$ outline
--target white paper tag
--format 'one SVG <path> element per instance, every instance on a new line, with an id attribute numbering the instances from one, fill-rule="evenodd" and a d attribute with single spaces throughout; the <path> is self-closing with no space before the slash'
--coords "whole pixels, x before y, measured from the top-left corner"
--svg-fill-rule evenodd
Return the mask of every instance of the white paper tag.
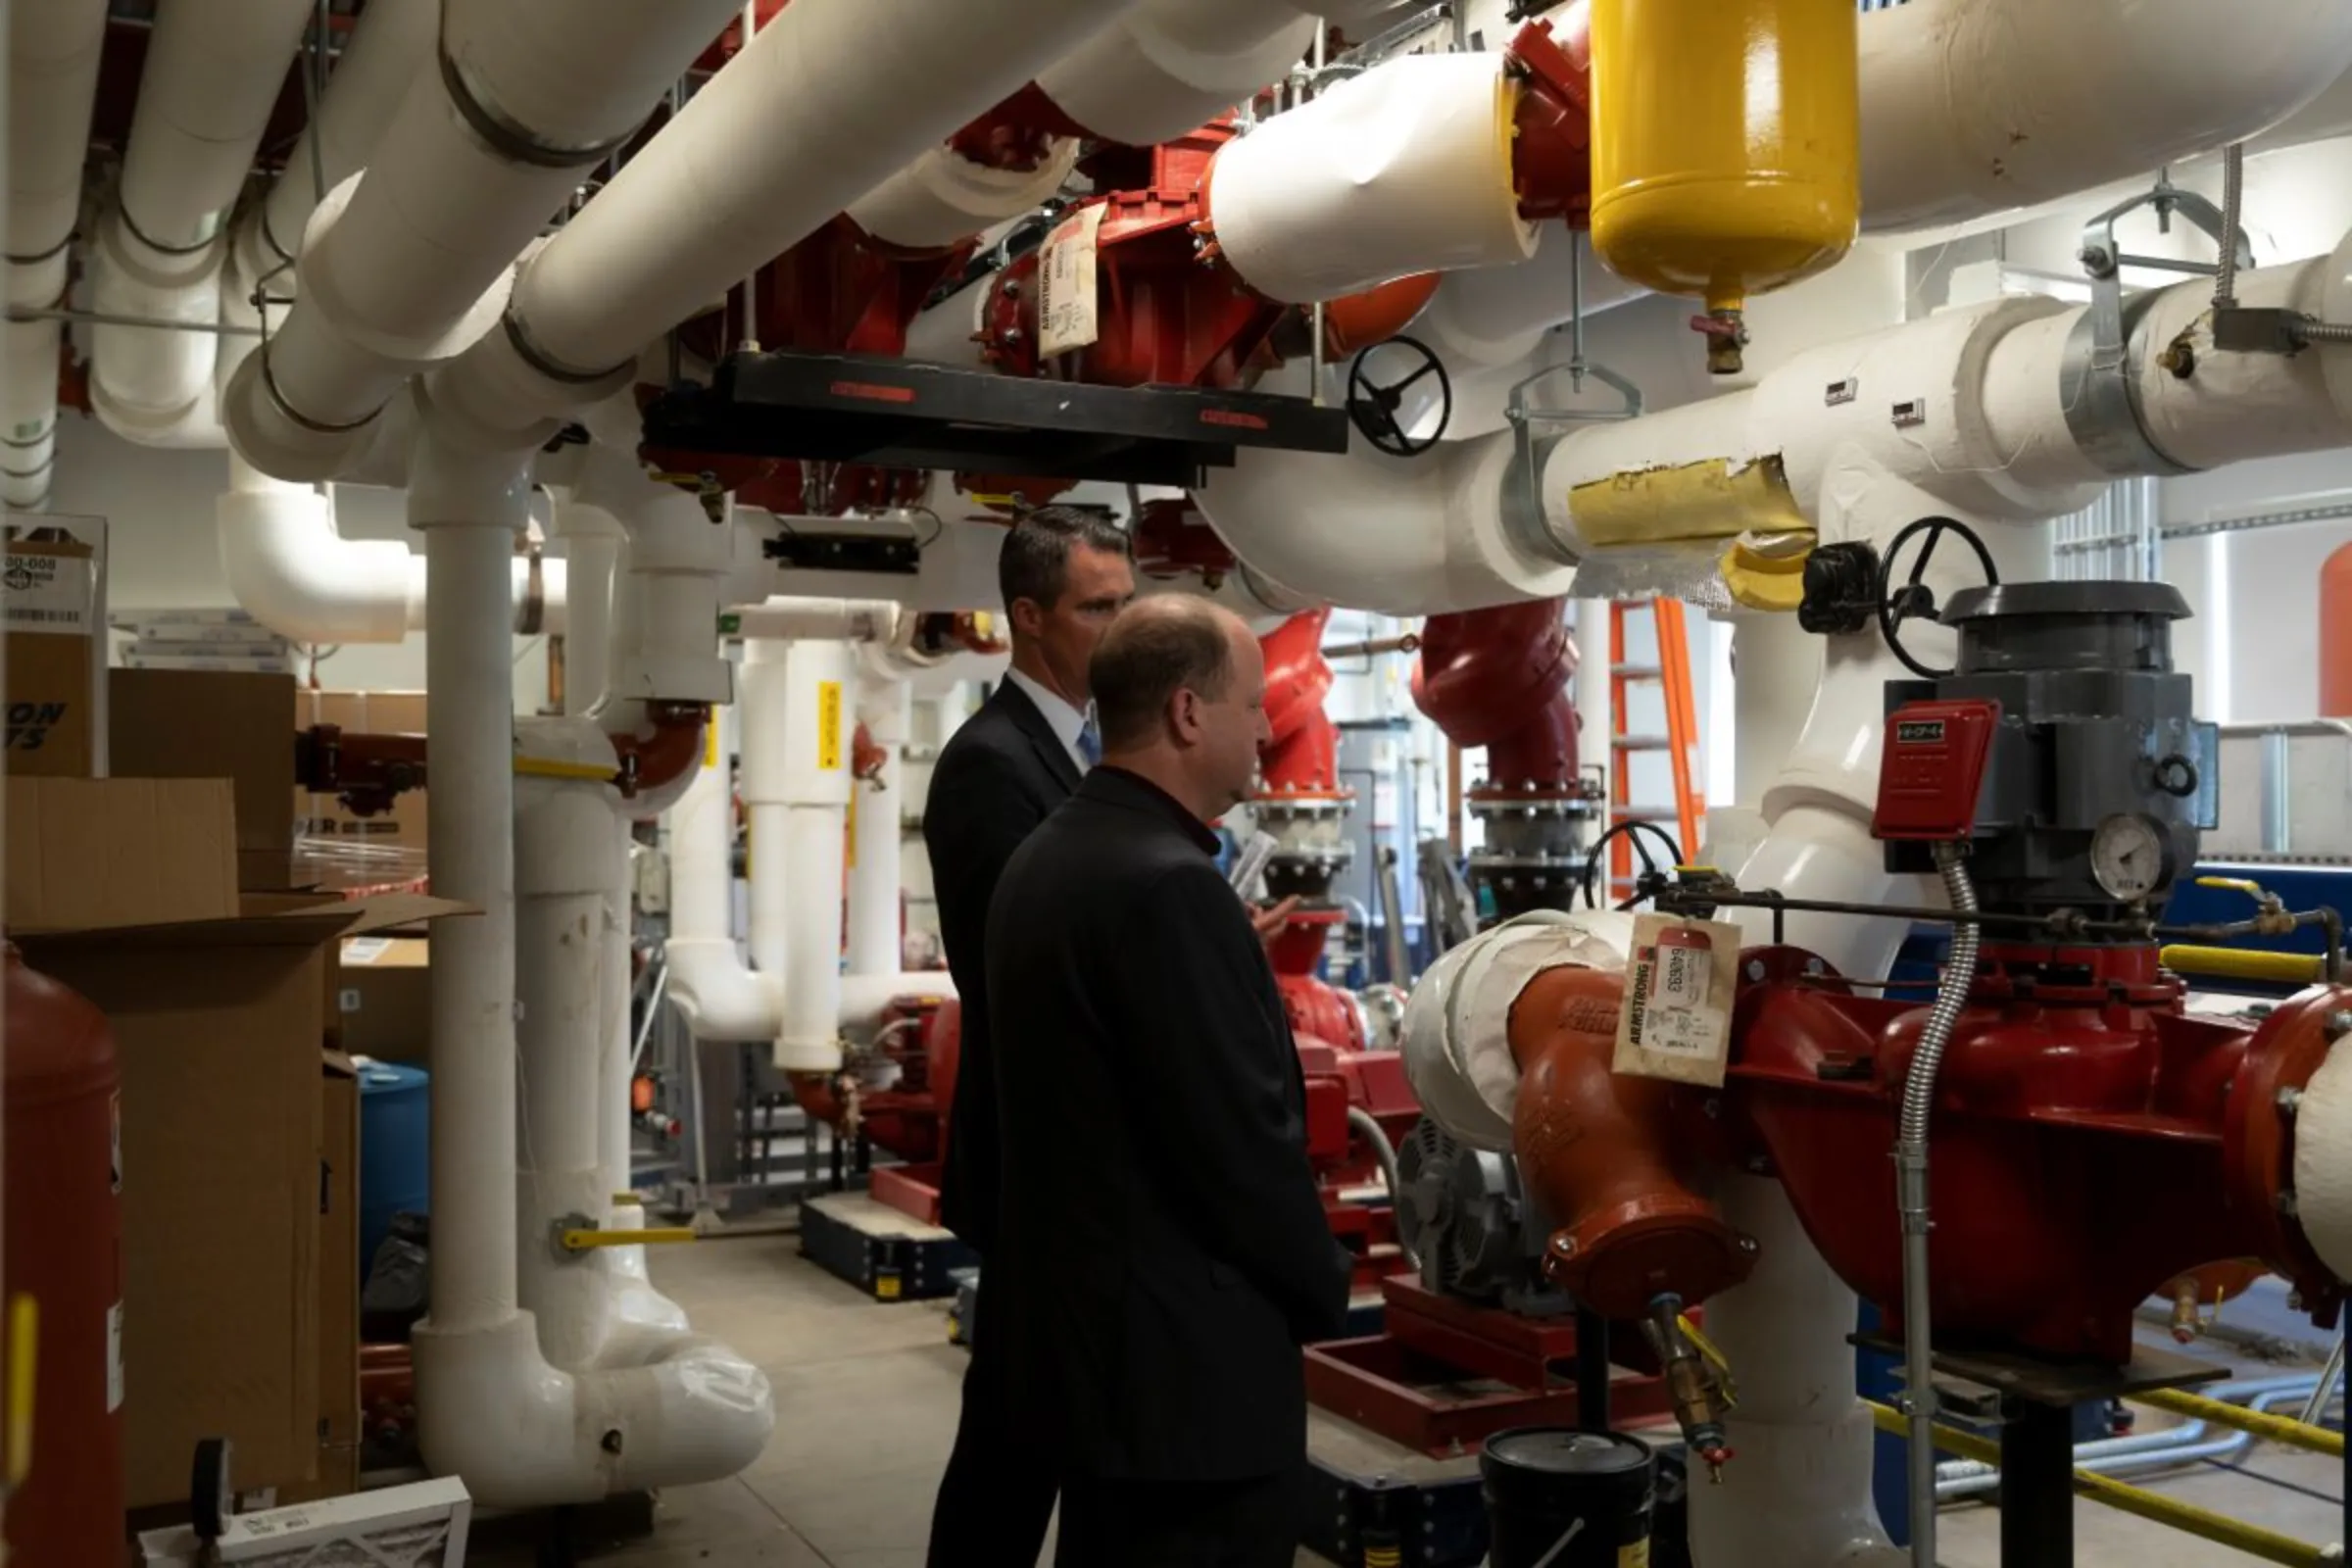
<path id="1" fill-rule="evenodd" d="M 1095 344 L 1099 337 L 1097 239 L 1106 208 L 1102 203 L 1087 206 L 1060 222 L 1047 239 L 1039 265 L 1040 295 L 1039 312 L 1040 355 L 1049 358 Z"/>
<path id="2" fill-rule="evenodd" d="M 90 558 L 11 552 L 5 558 L 5 570 L 0 572 L 0 621 L 13 630 L 60 634 L 87 634 L 91 627 L 94 564 Z"/>
<path id="3" fill-rule="evenodd" d="M 1740 932 L 1734 926 L 1652 913 L 1637 917 L 1613 1063 L 1616 1072 L 1720 1087 L 1728 1069 L 1731 1017 Z"/>
<path id="4" fill-rule="evenodd" d="M 122 1305 L 118 1301 L 107 1310 L 107 1410 L 110 1414 L 122 1406 L 124 1396 L 124 1380 L 122 1348 Z"/>
<path id="5" fill-rule="evenodd" d="M 372 964 L 392 949 L 392 938 L 379 936 L 346 938 L 340 960 L 346 964 Z"/>

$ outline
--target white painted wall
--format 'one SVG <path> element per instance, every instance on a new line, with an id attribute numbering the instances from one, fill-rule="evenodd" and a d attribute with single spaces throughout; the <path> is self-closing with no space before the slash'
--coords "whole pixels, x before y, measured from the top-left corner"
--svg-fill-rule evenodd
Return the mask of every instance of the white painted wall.
<path id="1" fill-rule="evenodd" d="M 219 556 L 214 505 L 226 479 L 226 455 L 218 451 L 167 451 L 140 447 L 116 437 L 92 419 L 69 415 L 61 421 L 53 512 L 100 515 L 110 522 L 110 602 L 115 614 L 157 609 L 227 608 L 234 605 Z M 347 645 L 318 664 L 318 683 L 328 689 L 421 690 L 424 684 L 424 638 L 416 633 L 398 645 Z M 404 493 L 344 486 L 337 493 L 337 523 L 347 537 L 422 543 L 406 527 Z M 531 714 L 546 705 L 546 639 L 536 637 L 516 642 L 516 710 Z M 550 555 L 563 552 L 551 541 Z"/>

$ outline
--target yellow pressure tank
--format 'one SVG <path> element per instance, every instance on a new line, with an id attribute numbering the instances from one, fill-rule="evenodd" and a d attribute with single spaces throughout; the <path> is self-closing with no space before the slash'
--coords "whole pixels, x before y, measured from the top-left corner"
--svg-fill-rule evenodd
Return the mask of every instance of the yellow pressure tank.
<path id="1" fill-rule="evenodd" d="M 1857 232 L 1859 201 L 1859 111 L 1856 0 L 1591 0 L 1592 166 L 1591 227 L 1595 250 L 1614 272 L 1656 291 L 1701 297 L 1709 312 L 1710 368 L 1726 374 L 1739 370 L 1744 300 L 1821 271 L 1842 257 Z"/>

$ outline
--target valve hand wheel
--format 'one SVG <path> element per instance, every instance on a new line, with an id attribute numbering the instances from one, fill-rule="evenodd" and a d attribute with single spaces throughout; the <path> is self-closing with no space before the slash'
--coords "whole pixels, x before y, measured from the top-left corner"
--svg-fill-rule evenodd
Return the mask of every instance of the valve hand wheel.
<path id="1" fill-rule="evenodd" d="M 1441 439 L 1450 420 L 1454 401 L 1449 377 L 1436 354 L 1420 341 L 1399 335 L 1365 348 L 1354 357 L 1348 379 L 1347 410 L 1351 422 L 1376 449 L 1393 456 L 1411 457 L 1427 451 Z M 1436 375 L 1440 417 L 1427 437 L 1408 435 L 1397 416 L 1407 390 L 1432 374 Z M 1404 351 L 1417 358 L 1418 364 L 1393 379 L 1376 382 L 1370 371 L 1371 357 L 1391 351 Z M 1404 354 L 1389 354 L 1390 359 L 1401 362 Z"/>
<path id="2" fill-rule="evenodd" d="M 1605 907 L 1598 897 L 1598 880 L 1604 860 L 1604 852 L 1617 838 L 1625 838 L 1642 862 L 1635 893 L 1615 907 L 1628 911 L 1647 895 L 1640 890 L 1641 880 L 1670 876 L 1674 867 L 1684 863 L 1684 853 L 1673 836 L 1657 824 L 1637 819 L 1620 822 L 1603 833 L 1593 844 L 1582 879 L 1581 889 L 1587 907 L 1596 910 Z M 1663 864 L 1653 854 L 1645 838 L 1656 840 L 1666 853 Z"/>
<path id="3" fill-rule="evenodd" d="M 1974 552 L 1988 587 L 1999 585 L 1998 571 L 1986 546 L 1974 530 L 1952 517 L 1936 515 L 1918 519 L 1902 528 L 1888 545 L 1881 561 L 1877 584 L 1879 625 L 1888 649 L 1905 667 L 1925 680 L 1939 680 L 1955 674 L 1956 667 L 1936 668 L 1923 663 L 1908 651 L 1900 639 L 1900 627 L 1910 620 L 1936 621 L 1940 612 L 1934 592 L 1923 579 L 1940 542 L 1947 532 L 1959 536 Z M 1904 545 L 1924 532 L 1925 538 L 1903 587 L 1893 587 L 1896 564 Z"/>

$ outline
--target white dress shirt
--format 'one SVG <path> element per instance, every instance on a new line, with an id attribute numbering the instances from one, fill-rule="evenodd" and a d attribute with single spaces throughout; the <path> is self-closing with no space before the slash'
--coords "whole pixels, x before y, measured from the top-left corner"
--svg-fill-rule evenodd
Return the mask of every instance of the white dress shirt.
<path id="1" fill-rule="evenodd" d="M 1063 745 L 1081 773 L 1090 770 L 1091 764 L 1081 749 L 1080 737 L 1091 720 L 1091 706 L 1085 710 L 1076 708 L 1063 698 L 1017 669 L 1008 667 L 1006 675 L 1036 706 Z"/>

